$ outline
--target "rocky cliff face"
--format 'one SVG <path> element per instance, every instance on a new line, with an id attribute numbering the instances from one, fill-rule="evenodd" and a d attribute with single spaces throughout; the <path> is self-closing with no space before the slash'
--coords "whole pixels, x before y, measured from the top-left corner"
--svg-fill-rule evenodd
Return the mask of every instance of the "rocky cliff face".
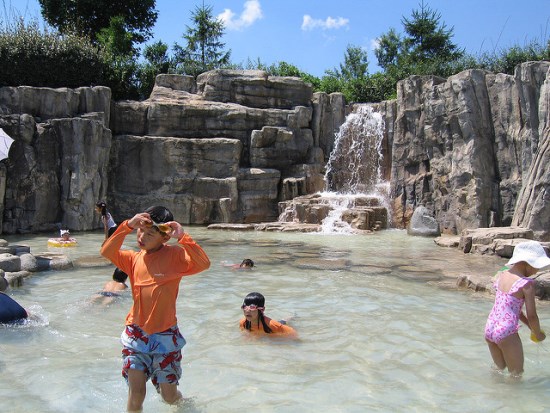
<path id="1" fill-rule="evenodd" d="M 110 89 L 102 87 L 71 89 L 56 89 L 21 87 L 2 87 L 0 91 L 0 125 L 15 141 L 10 149 L 9 158 L 1 162 L 5 172 L 0 199 L 4 200 L 2 231 L 8 233 L 55 230 L 61 226 L 75 230 L 95 229 L 99 224 L 98 217 L 94 217 L 93 206 L 97 200 L 105 197 L 107 192 L 107 170 L 112 138 L 109 126 L 111 96 Z"/>
<path id="2" fill-rule="evenodd" d="M 550 102 L 549 79 L 550 62 L 531 62 L 517 66 L 514 77 L 477 70 L 465 71 L 447 79 L 414 76 L 398 83 L 397 111 L 394 117 L 387 116 L 386 125 L 391 148 L 391 196 L 393 200 L 393 223 L 405 227 L 416 206 L 423 205 L 432 211 L 444 233 L 459 233 L 466 228 L 518 225 L 533 229 L 537 238 L 546 240 L 550 238 L 549 186 L 550 182 L 547 165 L 549 156 L 550 122 L 548 107 Z"/>
<path id="3" fill-rule="evenodd" d="M 116 219 L 121 220 L 153 204 L 163 204 L 173 210 L 177 219 L 184 224 L 206 224 L 216 222 L 256 222 L 277 220 L 279 201 L 321 190 L 324 185 L 322 173 L 326 155 L 322 148 L 331 148 L 337 128 L 343 120 L 344 100 L 340 95 L 313 94 L 310 85 L 295 78 L 270 77 L 262 71 L 218 71 L 204 73 L 195 80 L 187 76 L 160 75 L 149 99 L 142 102 L 125 101 L 111 102 L 109 88 L 51 89 L 23 87 L 0 87 L 0 125 L 15 141 L 8 160 L 0 162 L 0 190 L 5 191 L 2 229 L 6 234 L 21 231 L 51 231 L 63 226 L 75 230 L 86 230 L 100 227 L 99 217 L 94 215 L 93 206 L 97 200 L 106 198 Z M 322 108 L 320 116 L 313 117 L 314 106 Z"/>
<path id="4" fill-rule="evenodd" d="M 93 205 L 97 200 L 107 198 L 116 219 L 121 220 L 150 205 L 161 203 L 174 210 L 176 219 L 187 224 L 271 221 L 278 217 L 277 203 L 324 189 L 323 172 L 334 143 L 334 134 L 343 122 L 346 109 L 341 94 L 312 93 L 310 86 L 295 78 L 271 77 L 260 71 L 217 71 L 205 73 L 197 78 L 160 74 L 149 100 L 111 102 L 108 88 L 50 89 L 22 87 L 0 87 L 0 126 L 15 139 L 8 159 L 0 163 L 0 192 L 4 189 L 3 232 L 52 230 L 61 226 L 81 231 L 100 227 L 99 217 L 94 216 Z M 550 157 L 550 61 L 518 65 L 514 77 L 472 69 L 446 79 L 414 76 L 398 83 L 398 99 L 371 105 L 385 120 L 382 175 L 391 182 L 392 225 L 405 228 L 416 206 L 423 205 L 434 215 L 443 233 L 458 233 L 467 228 L 516 225 L 533 229 L 536 239 L 550 239 L 549 174 L 547 165 Z"/>
<path id="5" fill-rule="evenodd" d="M 115 102 L 113 109 L 113 147 L 111 152 L 109 198 L 117 216 L 125 217 L 154 203 L 161 203 L 173 210 L 181 223 L 206 224 L 220 222 L 256 222 L 277 220 L 279 202 L 294 196 L 323 190 L 324 153 L 317 142 L 329 140 L 325 135 L 334 136 L 334 128 L 312 130 L 313 111 L 311 86 L 296 78 L 269 77 L 264 71 L 239 71 L 219 70 L 201 74 L 195 83 L 192 78 L 168 75 L 160 75 L 149 99 L 143 102 Z M 332 111 L 318 120 L 320 124 L 331 123 Z"/>

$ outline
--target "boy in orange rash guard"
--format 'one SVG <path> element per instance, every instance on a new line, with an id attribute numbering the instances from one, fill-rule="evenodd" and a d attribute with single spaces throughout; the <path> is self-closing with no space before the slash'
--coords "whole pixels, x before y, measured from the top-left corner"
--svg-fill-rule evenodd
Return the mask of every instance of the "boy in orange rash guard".
<path id="1" fill-rule="evenodd" d="M 123 366 L 122 373 L 128 383 L 129 389 L 127 407 L 128 411 L 140 411 L 146 394 L 146 382 L 150 377 L 158 392 L 168 404 L 176 404 L 182 400 L 182 396 L 177 387 L 181 374 L 182 348 L 186 343 L 177 326 L 176 305 L 180 281 L 183 276 L 193 275 L 209 268 L 210 264 L 209 258 L 199 245 L 184 231 L 180 224 L 174 221 L 172 213 L 166 208 L 158 206 L 148 209 L 121 223 L 114 234 L 106 240 L 100 253 L 127 274 L 131 285 L 133 305 L 126 318 L 126 327 L 121 336 L 123 347 Z M 120 250 L 126 236 L 131 233 L 137 228 L 137 240 L 140 251 Z M 171 238 L 177 238 L 178 245 L 164 245 Z"/>

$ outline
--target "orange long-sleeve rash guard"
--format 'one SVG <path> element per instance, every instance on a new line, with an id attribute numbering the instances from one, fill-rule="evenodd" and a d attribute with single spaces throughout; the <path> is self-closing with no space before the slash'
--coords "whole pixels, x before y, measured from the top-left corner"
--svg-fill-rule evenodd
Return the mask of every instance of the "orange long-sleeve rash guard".
<path id="1" fill-rule="evenodd" d="M 277 335 L 283 335 L 289 337 L 297 337 L 297 333 L 292 327 L 283 324 L 268 317 L 264 316 L 266 323 L 270 328 L 272 330 L 272 334 Z M 267 334 L 263 328 L 264 327 L 260 325 L 259 327 L 253 326 L 251 330 L 247 330 L 251 333 L 261 335 Z M 241 330 L 246 330 L 245 326 L 246 318 L 242 318 L 239 323 Z"/>
<path id="2" fill-rule="evenodd" d="M 176 301 L 179 290 L 179 284 L 182 277 L 198 273 L 209 268 L 210 264 L 209 258 L 203 250 L 188 234 L 184 234 L 178 241 L 178 245 L 165 245 L 158 251 L 146 254 L 146 251 L 120 250 L 125 238 L 132 230 L 125 221 L 118 226 L 115 233 L 107 239 L 101 249 L 101 255 L 108 259 L 119 268 L 128 274 L 131 285 L 133 300 L 133 305 L 126 318 L 126 325 L 136 324 L 148 334 L 154 334 L 165 330 L 177 324 L 176 311 Z"/>

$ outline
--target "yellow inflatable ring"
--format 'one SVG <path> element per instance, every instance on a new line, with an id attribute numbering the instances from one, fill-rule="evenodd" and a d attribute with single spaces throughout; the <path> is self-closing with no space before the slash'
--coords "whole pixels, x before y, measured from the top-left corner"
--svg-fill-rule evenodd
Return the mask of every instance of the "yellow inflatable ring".
<path id="1" fill-rule="evenodd" d="M 69 240 L 64 240 L 57 238 L 50 238 L 47 243 L 49 247 L 76 247 L 77 243 L 76 239 L 72 238 L 69 238 Z"/>

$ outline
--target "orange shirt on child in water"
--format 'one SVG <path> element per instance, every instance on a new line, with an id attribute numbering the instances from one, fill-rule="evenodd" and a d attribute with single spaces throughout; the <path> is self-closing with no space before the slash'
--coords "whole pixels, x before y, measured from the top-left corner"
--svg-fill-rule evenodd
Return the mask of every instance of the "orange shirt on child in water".
<path id="1" fill-rule="evenodd" d="M 283 324 L 268 317 L 264 316 L 266 323 L 271 329 L 273 333 L 266 333 L 261 325 L 256 329 L 253 325 L 251 330 L 246 330 L 245 327 L 246 318 L 240 319 L 240 328 L 254 334 L 278 335 L 279 336 L 283 335 L 289 337 L 296 337 L 297 333 L 292 327 Z"/>
<path id="2" fill-rule="evenodd" d="M 200 246 L 186 232 L 178 241 L 178 245 L 165 245 L 160 249 L 152 253 L 146 253 L 146 251 L 120 250 L 126 236 L 133 231 L 125 221 L 117 227 L 117 231 L 107 239 L 101 249 L 101 254 L 107 258 L 128 275 L 130 281 L 133 300 L 133 305 L 126 318 L 126 325 L 134 324 L 138 326 L 149 335 L 164 331 L 177 324 L 176 311 L 176 301 L 179 290 L 179 284 L 182 277 L 195 274 L 209 268 L 210 264 L 209 258 Z"/>

